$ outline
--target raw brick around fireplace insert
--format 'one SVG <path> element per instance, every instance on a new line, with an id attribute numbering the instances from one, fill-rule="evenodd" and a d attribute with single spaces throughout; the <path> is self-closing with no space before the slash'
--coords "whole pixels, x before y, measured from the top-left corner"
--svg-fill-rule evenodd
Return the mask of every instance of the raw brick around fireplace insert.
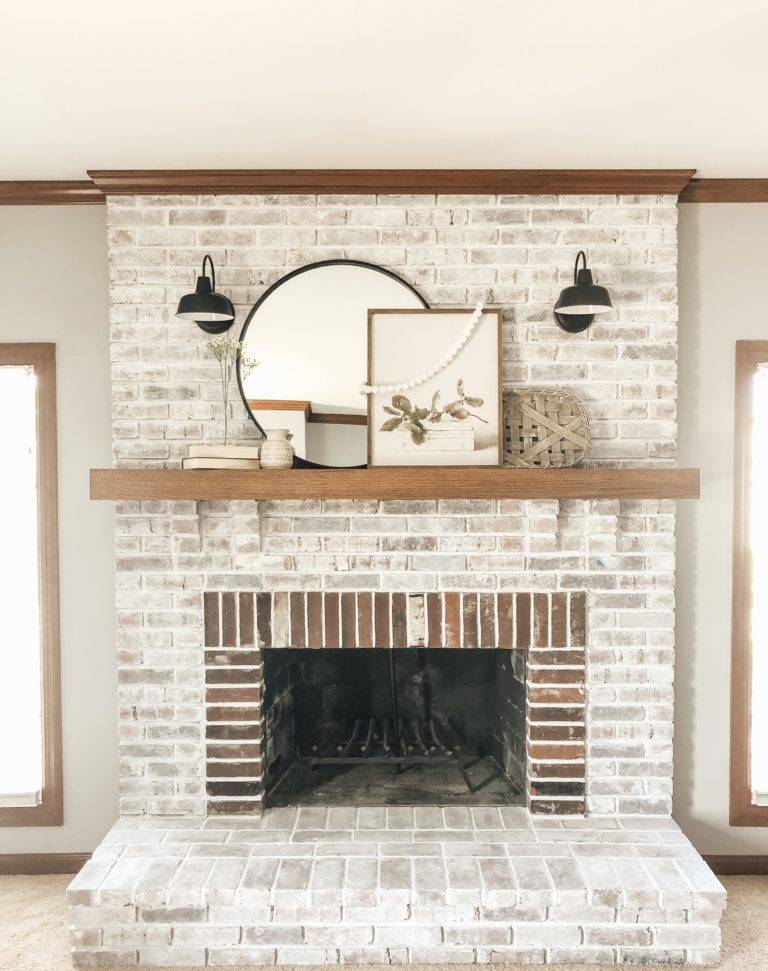
<path id="1" fill-rule="evenodd" d="M 205 592 L 204 596 L 206 684 L 206 785 L 210 815 L 260 812 L 264 802 L 264 649 L 369 649 L 418 648 L 522 650 L 526 651 L 526 799 L 532 813 L 583 813 L 585 809 L 585 688 L 586 592 L 431 593 L 423 594 L 351 592 Z"/>

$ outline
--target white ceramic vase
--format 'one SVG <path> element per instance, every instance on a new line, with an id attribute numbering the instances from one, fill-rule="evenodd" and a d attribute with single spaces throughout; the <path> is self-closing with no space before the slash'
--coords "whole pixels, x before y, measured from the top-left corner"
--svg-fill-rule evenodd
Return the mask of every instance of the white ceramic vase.
<path id="1" fill-rule="evenodd" d="M 293 464 L 294 450 L 290 442 L 293 436 L 287 429 L 265 429 L 266 438 L 260 448 L 260 460 L 262 469 L 290 469 Z"/>

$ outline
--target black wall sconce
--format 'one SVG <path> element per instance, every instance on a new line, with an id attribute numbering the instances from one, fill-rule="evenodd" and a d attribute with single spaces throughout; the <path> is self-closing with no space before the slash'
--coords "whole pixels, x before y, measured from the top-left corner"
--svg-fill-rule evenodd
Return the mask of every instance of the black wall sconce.
<path id="1" fill-rule="evenodd" d="M 567 333 L 579 333 L 587 329 L 592 323 L 596 314 L 610 312 L 613 308 L 607 289 L 594 283 L 591 271 L 586 267 L 586 257 L 584 251 L 580 251 L 577 256 L 574 269 L 574 284 L 563 289 L 554 307 L 554 318 L 558 325 Z M 583 267 L 579 269 L 579 259 L 583 260 Z"/>
<path id="2" fill-rule="evenodd" d="M 195 292 L 182 296 L 178 306 L 176 316 L 180 318 L 195 321 L 202 330 L 209 334 L 221 334 L 228 330 L 234 322 L 235 314 L 232 302 L 225 296 L 216 292 L 214 265 L 211 256 L 207 255 L 203 258 L 202 273 L 197 279 Z M 205 274 L 206 261 L 210 264 L 210 278 Z"/>

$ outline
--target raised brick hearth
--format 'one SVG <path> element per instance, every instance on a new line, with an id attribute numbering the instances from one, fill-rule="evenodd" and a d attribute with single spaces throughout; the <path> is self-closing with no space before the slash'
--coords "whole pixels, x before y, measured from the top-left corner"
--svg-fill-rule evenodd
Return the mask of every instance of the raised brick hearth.
<path id="1" fill-rule="evenodd" d="M 581 819 L 532 817 L 522 808 L 393 808 L 268 809 L 262 817 L 127 819 L 116 825 L 68 891 L 78 964 L 230 966 L 239 964 L 572 963 L 715 963 L 718 957 L 725 892 L 670 818 L 635 817 Z"/>
<path id="2" fill-rule="evenodd" d="M 116 503 L 116 595 L 121 817 L 69 891 L 77 962 L 84 964 L 190 965 L 450 962 L 714 963 L 725 893 L 671 819 L 674 654 L 675 504 L 667 500 L 413 500 L 127 501 Z M 334 195 L 124 196 L 107 199 L 114 457 L 117 467 L 178 467 L 190 443 L 221 439 L 220 375 L 198 328 L 174 317 L 178 298 L 191 290 L 206 252 L 216 261 L 218 287 L 234 301 L 238 323 L 270 284 L 295 267 L 319 260 L 349 258 L 384 265 L 418 288 L 432 307 L 469 306 L 492 288 L 491 305 L 502 308 L 502 376 L 505 389 L 549 385 L 581 397 L 590 423 L 589 465 L 653 468 L 675 465 L 677 372 L 676 199 L 672 196 L 440 196 Z M 525 736 L 525 806 L 339 805 L 261 809 L 275 740 L 266 731 L 265 657 L 285 666 L 284 655 L 334 651 L 360 653 L 393 655 L 416 648 L 433 656 L 495 652 L 515 671 L 510 690 L 525 696 L 526 717 L 508 721 Z M 581 248 L 617 308 L 579 335 L 564 334 L 552 320 L 552 308 Z M 251 442 L 256 432 L 237 401 L 228 426 L 235 440 Z"/>

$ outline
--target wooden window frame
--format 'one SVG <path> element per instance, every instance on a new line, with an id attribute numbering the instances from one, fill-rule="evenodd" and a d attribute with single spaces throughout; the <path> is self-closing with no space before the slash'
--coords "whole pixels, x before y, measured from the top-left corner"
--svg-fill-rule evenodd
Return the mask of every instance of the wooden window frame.
<path id="1" fill-rule="evenodd" d="M 55 343 L 1 343 L 0 348 L 0 366 L 28 366 L 34 368 L 37 378 L 36 395 L 37 431 L 39 607 L 40 611 L 43 736 L 43 785 L 40 804 L 33 807 L 0 807 L 0 826 L 60 826 L 63 822 L 63 779 L 61 725 L 59 588 L 57 448 L 57 420 Z"/>
<path id="2" fill-rule="evenodd" d="M 752 653 L 750 623 L 750 606 L 752 602 L 752 562 L 749 542 L 752 444 L 753 378 L 760 364 L 768 363 L 768 340 L 736 341 L 734 437 L 734 496 L 731 673 L 731 754 L 730 777 L 730 826 L 768 826 L 768 807 L 754 804 L 752 794 L 750 761 L 751 746 L 751 665 Z"/>

